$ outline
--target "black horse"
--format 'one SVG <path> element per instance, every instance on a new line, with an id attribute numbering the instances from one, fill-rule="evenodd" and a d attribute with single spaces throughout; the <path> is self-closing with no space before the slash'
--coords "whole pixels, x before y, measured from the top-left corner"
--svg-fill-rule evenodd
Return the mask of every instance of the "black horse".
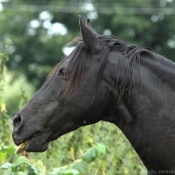
<path id="1" fill-rule="evenodd" d="M 81 42 L 69 56 L 57 64 L 42 87 L 20 111 L 16 115 L 13 120 L 14 127 L 12 136 L 16 145 L 20 145 L 20 152 L 24 150 L 28 152 L 42 152 L 47 150 L 50 141 L 54 140 L 67 133 L 83 126 L 95 123 L 101 120 L 113 123 L 124 133 L 151 174 L 175 174 L 175 79 L 175 64 L 172 62 L 157 54 L 137 46 L 128 44 L 122 40 L 109 36 L 99 35 L 91 28 L 89 19 L 85 26 L 80 18 L 80 27 L 82 36 L 73 40 L 73 42 Z"/>

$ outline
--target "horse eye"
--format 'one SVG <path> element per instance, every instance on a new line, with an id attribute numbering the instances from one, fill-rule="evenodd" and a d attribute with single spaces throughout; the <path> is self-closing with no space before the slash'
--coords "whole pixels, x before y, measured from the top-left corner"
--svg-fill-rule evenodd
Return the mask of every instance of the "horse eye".
<path id="1" fill-rule="evenodd" d="M 59 71 L 58 75 L 65 75 L 66 71 L 66 69 L 65 68 L 61 68 Z"/>

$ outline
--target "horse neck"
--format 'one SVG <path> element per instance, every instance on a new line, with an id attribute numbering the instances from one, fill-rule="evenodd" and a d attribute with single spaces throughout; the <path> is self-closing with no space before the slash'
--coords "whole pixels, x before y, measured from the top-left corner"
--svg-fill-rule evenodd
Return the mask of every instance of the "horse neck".
<path id="1" fill-rule="evenodd" d="M 161 60 L 158 61 L 154 59 L 144 57 L 140 59 L 139 70 L 139 78 L 135 79 L 134 84 L 133 82 L 132 87 L 123 94 L 122 99 L 118 104 L 113 105 L 113 113 L 103 120 L 111 122 L 117 125 L 125 135 L 128 139 L 144 163 L 148 170 L 175 170 L 175 158 L 171 156 L 175 154 L 175 110 L 174 106 L 175 96 L 175 68 L 172 62 Z M 116 94 L 116 89 L 113 89 L 114 94 Z M 124 70 L 125 73 L 128 70 Z"/>

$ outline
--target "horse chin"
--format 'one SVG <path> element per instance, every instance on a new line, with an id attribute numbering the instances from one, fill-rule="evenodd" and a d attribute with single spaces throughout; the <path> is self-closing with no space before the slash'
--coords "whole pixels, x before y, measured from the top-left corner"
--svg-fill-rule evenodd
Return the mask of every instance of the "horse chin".
<path id="1" fill-rule="evenodd" d="M 31 138 L 25 148 L 25 151 L 28 152 L 43 152 L 47 150 L 49 146 L 49 142 L 46 142 L 41 139 L 37 137 L 33 137 L 35 138 Z"/>

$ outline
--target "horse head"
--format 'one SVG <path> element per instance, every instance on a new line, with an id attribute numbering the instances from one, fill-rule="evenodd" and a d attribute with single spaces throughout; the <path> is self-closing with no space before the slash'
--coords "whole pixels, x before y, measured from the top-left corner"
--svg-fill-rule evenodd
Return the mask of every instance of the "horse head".
<path id="1" fill-rule="evenodd" d="M 50 74 L 47 80 L 41 88 L 16 115 L 13 120 L 13 138 L 16 145 L 27 142 L 25 149 L 28 152 L 41 152 L 47 149 L 50 141 L 54 140 L 61 136 L 82 126 L 97 122 L 102 119 L 102 118 L 108 109 L 108 101 L 110 90 L 107 82 L 103 80 L 99 80 L 99 70 L 103 67 L 102 63 L 103 51 L 108 46 L 97 38 L 97 33 L 92 28 L 88 19 L 87 24 L 85 26 L 80 17 L 80 26 L 82 37 L 82 43 L 67 57 L 62 62 L 58 63 Z M 109 74 L 109 72 L 100 72 L 102 74 Z"/>

